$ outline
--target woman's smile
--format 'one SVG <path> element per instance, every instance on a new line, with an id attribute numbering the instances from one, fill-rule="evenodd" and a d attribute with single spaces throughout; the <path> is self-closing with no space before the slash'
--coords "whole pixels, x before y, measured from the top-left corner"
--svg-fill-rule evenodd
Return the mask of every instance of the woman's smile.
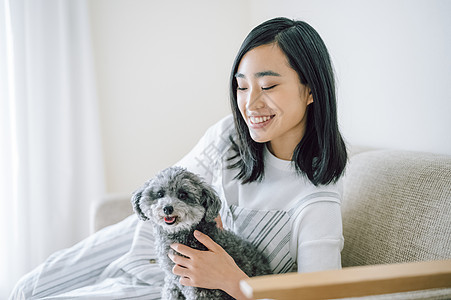
<path id="1" fill-rule="evenodd" d="M 266 116 L 249 116 L 248 121 L 249 119 L 248 125 L 253 128 L 256 129 L 264 128 L 265 127 L 270 124 L 273 119 L 276 116 L 274 115 L 268 115 Z"/>

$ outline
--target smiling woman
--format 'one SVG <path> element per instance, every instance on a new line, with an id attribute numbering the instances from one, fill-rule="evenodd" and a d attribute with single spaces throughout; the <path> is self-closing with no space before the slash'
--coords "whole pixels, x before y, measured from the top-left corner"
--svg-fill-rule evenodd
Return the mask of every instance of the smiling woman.
<path id="1" fill-rule="evenodd" d="M 264 168 L 259 159 L 265 146 L 262 142 L 272 141 L 266 147 L 278 158 L 292 161 L 300 174 L 306 175 L 313 184 L 328 184 L 339 178 L 346 164 L 347 156 L 344 142 L 338 128 L 334 73 L 328 51 L 322 39 L 310 25 L 301 21 L 291 21 L 284 18 L 275 18 L 256 27 L 246 38 L 237 55 L 232 68 L 230 91 L 231 105 L 238 131 L 241 160 L 232 166 L 240 169 L 239 177 L 245 183 L 263 179 Z"/>
<path id="2" fill-rule="evenodd" d="M 341 178 L 346 162 L 347 153 L 337 125 L 335 90 L 331 64 L 325 45 L 314 29 L 304 22 L 281 18 L 276 18 L 267 21 L 253 29 L 243 42 L 232 68 L 230 80 L 232 115 L 223 118 L 209 129 L 194 148 L 177 165 L 200 176 L 219 195 L 220 203 L 206 203 L 205 215 L 197 215 L 198 219 L 214 220 L 252 244 L 267 260 L 272 273 L 307 272 L 340 268 L 343 243 L 341 212 Z M 155 239 L 152 223 L 140 221 L 132 216 L 121 222 L 101 231 L 75 246 L 55 254 L 17 284 L 14 295 L 22 295 L 27 299 L 61 297 L 73 299 L 98 297 L 113 298 L 160 299 L 164 277 L 155 262 L 154 246 L 160 247 L 161 240 Z M 198 251 L 182 244 L 167 245 L 182 255 L 170 255 L 174 283 L 180 290 L 187 286 L 203 289 L 220 289 L 235 299 L 246 299 L 239 288 L 239 281 L 248 276 L 214 238 L 193 223 L 187 223 L 195 238 L 205 251 Z M 184 221 L 181 212 L 174 213 L 175 209 L 167 199 L 160 199 L 158 208 L 158 223 L 173 229 Z M 162 198 L 168 192 L 159 188 L 150 193 Z M 238 254 L 248 258 L 244 249 L 236 249 Z M 191 218 L 197 213 L 189 212 Z"/>

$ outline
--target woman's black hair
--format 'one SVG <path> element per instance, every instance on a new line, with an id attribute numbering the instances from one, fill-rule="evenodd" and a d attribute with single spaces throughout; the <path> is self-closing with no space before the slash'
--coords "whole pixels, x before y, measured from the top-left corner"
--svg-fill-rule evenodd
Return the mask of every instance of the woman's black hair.
<path id="1" fill-rule="evenodd" d="M 346 147 L 338 127 L 334 74 L 329 54 L 323 41 L 317 32 L 305 22 L 279 17 L 267 21 L 254 28 L 245 39 L 235 59 L 230 76 L 230 98 L 237 136 L 236 142 L 231 136 L 232 146 L 236 153 L 233 157 L 229 158 L 229 169 L 238 168 L 239 172 L 237 176 L 244 184 L 262 180 L 264 176 L 264 161 L 263 156 L 265 144 L 255 142 L 251 137 L 247 126 L 239 110 L 237 102 L 237 81 L 235 75 L 241 60 L 247 52 L 261 45 L 276 43 L 286 56 L 290 65 L 297 73 L 302 84 L 307 85 L 310 89 L 314 100 L 307 108 L 307 121 L 305 134 L 294 150 L 292 160 L 298 173 L 306 176 L 315 185 L 332 183 L 337 181 L 344 171 L 347 161 L 347 154 Z"/>

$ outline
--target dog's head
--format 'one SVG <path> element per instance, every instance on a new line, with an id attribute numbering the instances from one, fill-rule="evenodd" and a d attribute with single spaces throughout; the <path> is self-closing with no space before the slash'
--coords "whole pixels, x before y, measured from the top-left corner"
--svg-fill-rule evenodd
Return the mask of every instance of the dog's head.
<path id="1" fill-rule="evenodd" d="M 213 221 L 218 215 L 221 206 L 221 202 L 215 191 L 198 176 L 180 167 L 172 167 L 162 171 L 152 179 L 148 181 L 132 195 L 132 203 L 135 212 L 141 220 L 151 220 L 155 225 L 159 226 L 165 231 L 169 233 L 174 233 L 185 229 L 190 229 L 196 225 L 204 218 L 208 222 Z"/>

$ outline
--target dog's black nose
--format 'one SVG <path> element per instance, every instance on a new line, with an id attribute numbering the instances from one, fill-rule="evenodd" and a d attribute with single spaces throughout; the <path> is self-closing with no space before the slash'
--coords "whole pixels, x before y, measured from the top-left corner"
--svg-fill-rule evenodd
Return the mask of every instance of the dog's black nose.
<path id="1" fill-rule="evenodd" d="M 172 214 L 174 210 L 172 206 L 166 206 L 163 208 L 163 212 L 167 215 L 168 215 Z"/>

